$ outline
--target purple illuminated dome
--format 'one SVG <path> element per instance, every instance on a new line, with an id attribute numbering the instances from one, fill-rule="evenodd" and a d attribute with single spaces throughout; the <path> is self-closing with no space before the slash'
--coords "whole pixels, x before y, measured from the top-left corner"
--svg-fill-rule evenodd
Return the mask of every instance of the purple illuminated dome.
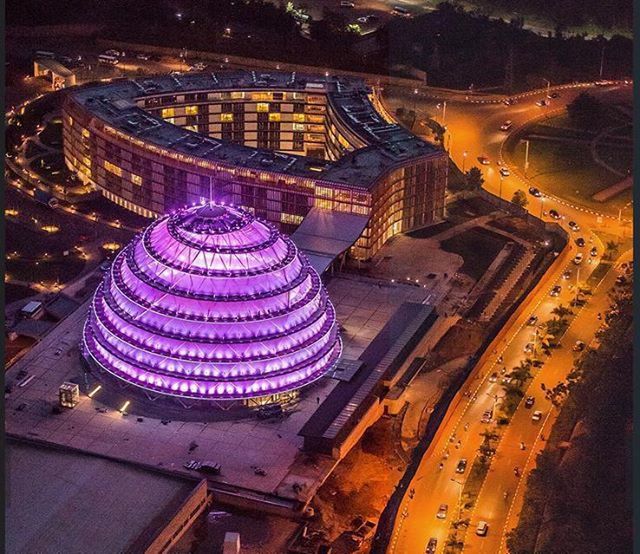
<path id="1" fill-rule="evenodd" d="M 336 365 L 341 349 L 334 309 L 317 273 L 300 253 L 293 242 L 270 225 L 237 208 L 207 204 L 159 218 L 119 253 L 94 297 L 83 334 L 83 351 L 88 361 L 122 380 L 153 392 L 196 399 L 229 400 L 266 396 L 297 389 L 320 378 Z"/>

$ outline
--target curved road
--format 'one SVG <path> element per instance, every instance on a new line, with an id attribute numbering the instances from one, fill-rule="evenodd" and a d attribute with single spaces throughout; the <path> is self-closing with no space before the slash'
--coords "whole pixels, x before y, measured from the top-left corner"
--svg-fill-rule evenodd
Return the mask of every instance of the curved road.
<path id="1" fill-rule="evenodd" d="M 589 344 L 600 324 L 596 313 L 606 311 L 609 303 L 607 294 L 613 285 L 616 275 L 613 270 L 608 273 L 583 308 L 575 308 L 569 329 L 561 341 L 561 348 L 554 349 L 541 368 L 533 370 L 533 377 L 525 393 L 535 398 L 535 405 L 528 410 L 522 401 L 498 444 L 489 469 L 472 508 L 460 512 L 462 490 L 483 438 L 480 433 L 495 426 L 495 422 L 482 423 L 483 412 L 497 407 L 503 394 L 500 371 L 505 366 L 508 371 L 527 357 L 523 348 L 534 340 L 535 328 L 526 324 L 529 317 L 535 315 L 540 323 L 552 318 L 552 310 L 560 304 L 567 306 L 574 297 L 576 284 L 585 282 L 599 261 L 589 256 L 589 250 L 595 245 L 600 256 L 603 246 L 592 230 L 602 229 L 619 236 L 629 233 L 629 224 L 610 217 L 602 217 L 579 206 L 568 205 L 561 200 L 545 197 L 544 211 L 554 208 L 562 214 L 561 225 L 575 220 L 581 228 L 577 234 L 570 231 L 570 243 L 512 319 L 507 324 L 478 363 L 445 417 L 411 484 L 399 510 L 388 552 L 401 554 L 424 552 L 430 537 L 437 538 L 437 552 L 444 552 L 453 521 L 469 519 L 469 527 L 460 527 L 457 538 L 464 541 L 463 551 L 491 553 L 505 552 L 505 533 L 517 524 L 527 474 L 534 465 L 536 453 L 543 448 L 542 434 L 548 436 L 557 412 L 545 397 L 540 384 L 552 387 L 566 378 L 577 355 L 572 348 L 577 339 Z M 541 116 L 544 110 L 561 110 L 586 87 L 563 88 L 560 98 L 546 108 L 536 106 L 535 101 L 546 96 L 546 91 L 528 95 L 513 107 L 500 103 L 474 104 L 459 102 L 447 103 L 445 120 L 448 130 L 454 137 L 449 151 L 460 168 L 466 151 L 465 169 L 477 164 L 477 156 L 486 155 L 492 164 L 484 167 L 485 186 L 489 191 L 510 199 L 516 189 L 529 189 L 529 182 L 522 182 L 511 167 L 511 177 L 500 180 L 495 161 L 501 160 L 501 151 L 507 134 L 498 129 L 507 118 L 513 121 L 513 131 Z M 416 110 L 442 114 L 442 107 L 416 94 L 413 98 Z M 485 537 L 476 535 L 475 530 L 479 521 L 488 522 L 489 530 Z M 530 196 L 529 208 L 534 215 L 540 216 L 541 202 Z M 439 519 L 435 516 L 441 504 L 448 504 L 447 519 Z M 398 104 L 399 97 L 384 95 L 391 112 Z M 586 248 L 578 249 L 572 239 L 579 235 L 587 240 Z M 464 473 L 456 473 L 457 462 L 464 457 L 468 462 Z M 578 266 L 571 260 L 579 250 L 583 252 L 585 261 Z M 550 296 L 550 289 L 557 284 L 563 288 L 559 297 Z M 542 421 L 534 422 L 531 416 L 534 410 L 543 411 Z M 489 376 L 498 371 L 497 383 Z M 562 278 L 566 270 L 571 272 L 569 279 Z M 517 467 L 521 470 L 518 478 L 513 470 Z"/>

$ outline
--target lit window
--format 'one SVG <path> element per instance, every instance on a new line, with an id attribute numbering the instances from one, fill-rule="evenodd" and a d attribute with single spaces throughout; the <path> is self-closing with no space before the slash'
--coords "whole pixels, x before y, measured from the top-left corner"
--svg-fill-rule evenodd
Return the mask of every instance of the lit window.
<path id="1" fill-rule="evenodd" d="M 85 138 L 89 138 L 90 134 L 90 133 L 87 129 L 83 129 L 82 132 L 82 136 Z"/>
<path id="2" fill-rule="evenodd" d="M 198 113 L 198 106 L 196 105 L 190 105 L 192 106 L 187 106 L 185 107 L 185 111 L 186 115 L 197 115 Z"/>
<path id="3" fill-rule="evenodd" d="M 325 187 L 317 186 L 315 189 L 316 196 L 320 197 L 331 198 L 332 198 L 332 196 L 333 190 L 329 188 Z"/>
<path id="4" fill-rule="evenodd" d="M 262 101 L 271 100 L 272 98 L 272 93 L 268 92 L 257 92 L 251 94 L 251 99 L 254 101 Z"/>
<path id="5" fill-rule="evenodd" d="M 298 225 L 302 223 L 303 217 L 303 216 L 292 214 L 285 213 L 281 213 L 281 223 L 290 224 L 294 224 Z"/>
<path id="6" fill-rule="evenodd" d="M 73 118 L 70 115 L 68 118 L 68 122 L 69 126 L 73 126 L 74 122 Z"/>
<path id="7" fill-rule="evenodd" d="M 277 122 L 281 121 L 281 114 L 279 113 L 270 113 L 269 116 L 269 121 L 272 122 Z"/>
<path id="8" fill-rule="evenodd" d="M 269 104 L 267 103 L 258 103 L 256 109 L 257 112 L 265 113 L 269 111 Z"/>
<path id="9" fill-rule="evenodd" d="M 221 113 L 221 121 L 224 122 L 233 122 L 233 113 Z"/>
<path id="10" fill-rule="evenodd" d="M 171 118 L 175 116 L 175 112 L 174 108 L 163 108 L 161 114 L 163 119 Z"/>
<path id="11" fill-rule="evenodd" d="M 131 174 L 131 179 L 132 183 L 137 184 L 135 185 L 141 186 L 142 184 L 142 180 L 141 176 L 135 174 Z"/>
<path id="12" fill-rule="evenodd" d="M 231 99 L 242 99 L 245 97 L 245 93 L 242 91 L 232 91 L 231 94 Z"/>
<path id="13" fill-rule="evenodd" d="M 197 125 L 188 125 L 184 127 L 186 128 L 184 129 L 192 131 L 197 132 Z"/>
<path id="14" fill-rule="evenodd" d="M 305 131 L 305 125 L 300 123 L 293 123 L 293 131 Z"/>
<path id="15" fill-rule="evenodd" d="M 305 114 L 298 113 L 294 113 L 293 116 L 293 121 L 296 122 L 301 123 L 305 122 Z"/>
<path id="16" fill-rule="evenodd" d="M 108 161 L 104 160 L 104 168 L 108 171 L 118 176 L 122 176 L 122 169 Z"/>

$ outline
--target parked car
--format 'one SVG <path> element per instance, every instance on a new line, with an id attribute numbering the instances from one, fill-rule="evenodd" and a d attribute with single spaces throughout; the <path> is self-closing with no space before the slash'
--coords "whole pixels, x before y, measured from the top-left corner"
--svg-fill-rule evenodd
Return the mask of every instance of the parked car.
<path id="1" fill-rule="evenodd" d="M 527 397 L 524 404 L 525 406 L 525 408 L 530 408 L 534 405 L 535 401 L 535 398 L 532 396 L 527 396 Z"/>
<path id="2" fill-rule="evenodd" d="M 456 473 L 460 473 L 461 474 L 465 472 L 467 464 L 467 459 L 462 458 L 464 459 L 460 459 L 456 467 Z"/>
<path id="3" fill-rule="evenodd" d="M 538 321 L 538 316 L 534 315 L 531 315 L 527 321 L 527 325 L 530 326 L 535 326 Z"/>
<path id="4" fill-rule="evenodd" d="M 544 99 L 541 99 L 535 102 L 536 106 L 541 107 L 547 106 L 549 104 L 548 100 Z"/>
<path id="5" fill-rule="evenodd" d="M 476 534 L 479 536 L 483 536 L 483 537 L 487 535 L 489 528 L 489 527 L 488 523 L 484 521 L 480 521 L 476 529 Z"/>
<path id="6" fill-rule="evenodd" d="M 510 176 L 510 172 L 508 168 L 506 167 L 501 167 L 500 172 L 500 173 L 503 177 L 507 177 Z"/>
<path id="7" fill-rule="evenodd" d="M 555 99 L 560 97 L 560 94 L 557 92 L 552 92 L 546 97 L 548 98 Z"/>
<path id="8" fill-rule="evenodd" d="M 571 230 L 574 231 L 578 231 L 580 230 L 580 226 L 575 222 L 573 221 L 569 221 L 568 225 Z"/>
<path id="9" fill-rule="evenodd" d="M 576 352 L 581 352 L 585 349 L 586 345 L 583 341 L 579 340 L 577 340 L 574 345 L 573 347 L 573 351 Z"/>
<path id="10" fill-rule="evenodd" d="M 538 198 L 542 196 L 542 194 L 539 189 L 538 189 L 534 187 L 530 187 L 529 190 L 529 194 L 531 194 L 533 196 Z"/>
<path id="11" fill-rule="evenodd" d="M 433 538 L 430 538 L 428 542 L 425 550 L 425 554 L 436 554 L 437 548 L 437 539 L 432 537 Z"/>
<path id="12" fill-rule="evenodd" d="M 136 56 L 137 59 L 146 61 L 150 60 L 150 55 L 148 54 L 142 53 L 138 53 Z"/>
<path id="13" fill-rule="evenodd" d="M 592 257 L 596 257 L 598 254 L 597 248 L 595 247 L 593 247 L 590 252 L 590 254 Z"/>
<path id="14" fill-rule="evenodd" d="M 562 277 L 564 280 L 568 280 L 571 278 L 572 274 L 573 273 L 569 270 L 563 273 Z"/>
<path id="15" fill-rule="evenodd" d="M 517 100 L 513 98 L 507 98 L 503 100 L 503 103 L 506 105 L 513 105 L 517 103 Z"/>
<path id="16" fill-rule="evenodd" d="M 549 209 L 549 215 L 552 219 L 559 220 L 561 216 L 560 215 L 555 209 L 551 209 L 550 211 Z"/>
<path id="17" fill-rule="evenodd" d="M 497 381 L 498 374 L 496 373 L 498 372 L 494 372 L 490 375 L 489 380 L 489 382 L 494 383 Z"/>
<path id="18" fill-rule="evenodd" d="M 483 165 L 490 165 L 490 161 L 488 157 L 483 155 L 477 158 L 479 162 Z"/>
<path id="19" fill-rule="evenodd" d="M 441 504 L 437 513 L 436 516 L 439 519 L 446 519 L 448 510 L 448 505 L 446 504 Z"/>
<path id="20" fill-rule="evenodd" d="M 574 258 L 573 262 L 575 265 L 579 265 L 583 260 L 583 255 L 582 253 L 578 253 Z"/>
<path id="21" fill-rule="evenodd" d="M 585 242 L 584 238 L 580 237 L 578 237 L 575 241 L 576 245 L 581 248 L 585 246 Z"/>
<path id="22" fill-rule="evenodd" d="M 490 423 L 492 419 L 492 410 L 485 410 L 482 417 L 481 422 L 484 423 Z"/>
<path id="23" fill-rule="evenodd" d="M 537 410 L 533 412 L 532 416 L 532 420 L 533 422 L 537 422 L 541 421 L 543 413 L 539 410 Z"/>
<path id="24" fill-rule="evenodd" d="M 551 289 L 550 294 L 551 296 L 556 297 L 560 295 L 562 288 L 560 285 L 556 285 Z"/>

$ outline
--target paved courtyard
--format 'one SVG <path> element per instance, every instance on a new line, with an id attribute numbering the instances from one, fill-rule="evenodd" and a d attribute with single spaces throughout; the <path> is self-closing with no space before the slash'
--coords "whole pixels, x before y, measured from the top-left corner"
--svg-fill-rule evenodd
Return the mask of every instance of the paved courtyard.
<path id="1" fill-rule="evenodd" d="M 6 431 L 15 435 L 29 437 L 151 467 L 160 467 L 182 474 L 193 474 L 181 466 L 189 459 L 212 460 L 223 465 L 222 475 L 217 480 L 266 493 L 276 492 L 282 496 L 298 497 L 292 485 L 304 478 L 310 492 L 316 482 L 331 465 L 327 463 L 304 465 L 301 457 L 302 439 L 297 433 L 337 382 L 328 377 L 309 389 L 291 415 L 280 421 L 266 421 L 250 418 L 232 421 L 179 421 L 173 416 L 169 422 L 139 413 L 134 400 L 127 410 L 130 415 L 124 416 L 105 401 L 110 392 L 105 388 L 90 399 L 84 391 L 93 389 L 93 380 L 85 387 L 78 347 L 82 326 L 89 307 L 86 303 L 60 324 L 8 371 L 7 378 L 13 389 L 6 397 Z M 332 279 L 328 287 L 343 329 L 344 357 L 356 359 L 403 301 L 421 302 L 425 297 L 424 289 L 404 284 L 386 284 L 371 280 L 338 277 Z M 58 386 L 65 381 L 81 382 L 81 401 L 75 409 L 55 414 L 51 410 L 57 403 Z M 267 476 L 255 475 L 252 465 L 266 468 Z M 17 375 L 22 369 L 28 375 L 19 381 Z M 199 446 L 192 452 L 188 451 L 193 442 Z M 115 391 L 126 399 L 126 390 Z"/>

